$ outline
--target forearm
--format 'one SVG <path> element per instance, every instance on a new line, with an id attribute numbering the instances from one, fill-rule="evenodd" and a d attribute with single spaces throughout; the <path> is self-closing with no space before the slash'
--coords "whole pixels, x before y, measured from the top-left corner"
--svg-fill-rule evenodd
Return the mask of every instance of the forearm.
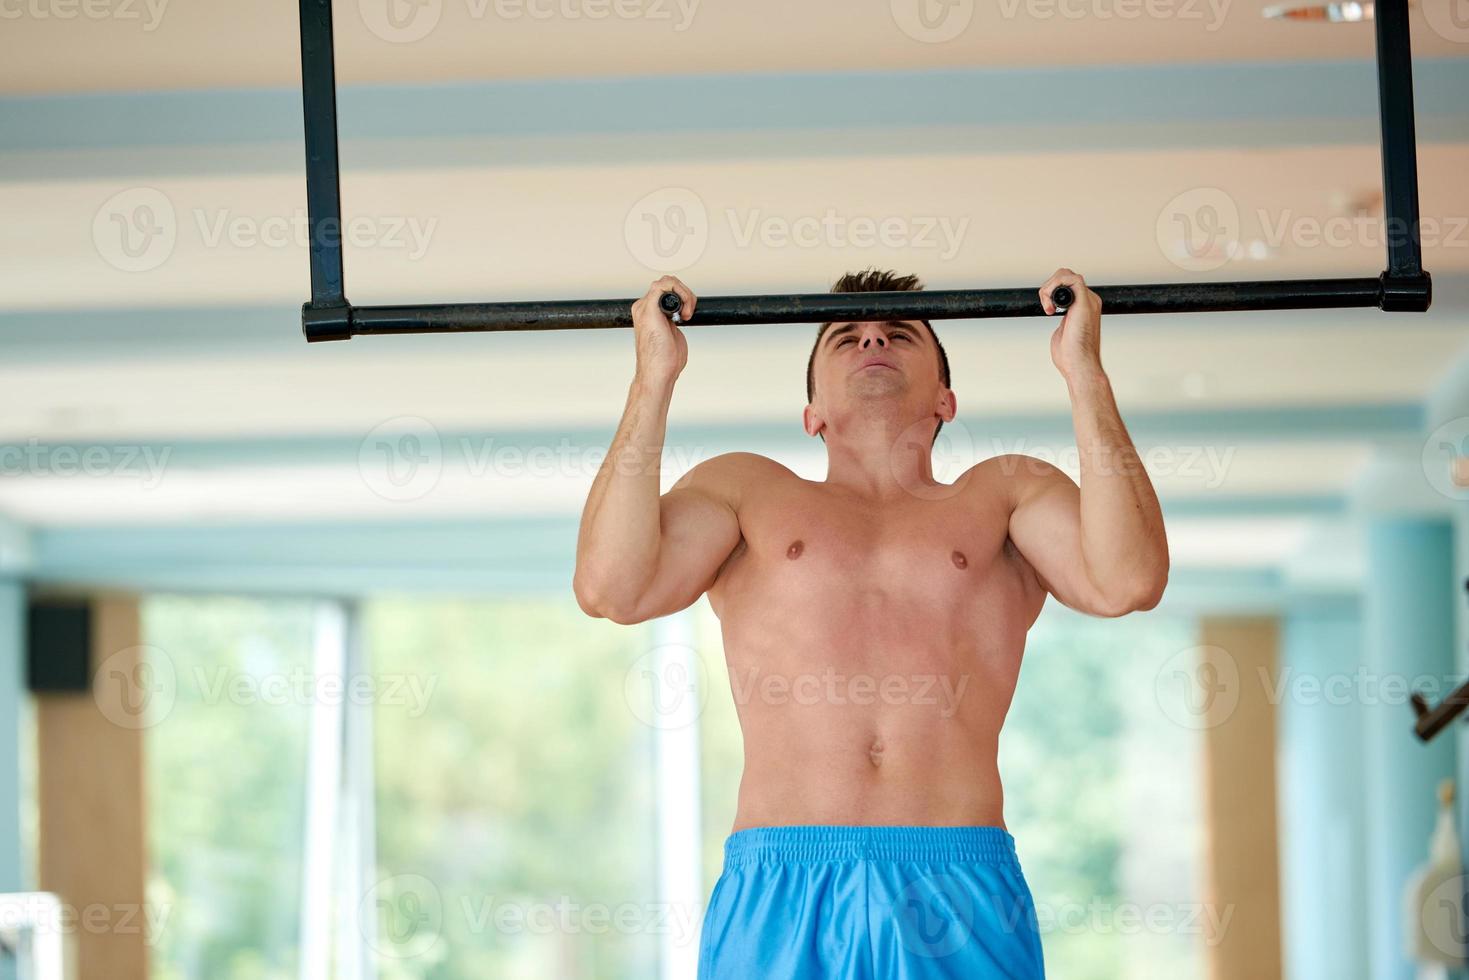
<path id="1" fill-rule="evenodd" d="M 1100 367 L 1067 379 L 1081 468 L 1080 497 L 1082 553 L 1088 577 L 1100 592 L 1116 603 L 1155 603 L 1166 582 L 1169 560 L 1161 511 L 1154 488 L 1121 419 L 1108 378 Z"/>
<path id="2" fill-rule="evenodd" d="M 614 607 L 635 601 L 657 572 L 660 543 L 660 466 L 673 383 L 653 382 L 639 376 L 631 384 L 623 416 L 613 441 L 592 486 L 582 515 L 577 548 L 575 587 L 579 601 Z"/>

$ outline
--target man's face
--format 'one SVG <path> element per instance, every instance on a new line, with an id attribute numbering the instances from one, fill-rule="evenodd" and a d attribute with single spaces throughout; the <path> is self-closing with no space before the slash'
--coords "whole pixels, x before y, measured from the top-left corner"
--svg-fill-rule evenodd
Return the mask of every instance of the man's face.
<path id="1" fill-rule="evenodd" d="M 868 321 L 851 323 L 835 322 L 823 333 L 813 361 L 814 393 L 812 405 L 807 411 L 807 431 L 816 434 L 830 417 L 860 410 L 861 403 L 882 399 L 895 399 L 904 403 L 912 402 L 912 412 L 918 416 L 927 411 L 947 420 L 952 417 L 952 406 L 945 411 L 945 401 L 953 398 L 942 384 L 936 341 L 921 321 Z"/>

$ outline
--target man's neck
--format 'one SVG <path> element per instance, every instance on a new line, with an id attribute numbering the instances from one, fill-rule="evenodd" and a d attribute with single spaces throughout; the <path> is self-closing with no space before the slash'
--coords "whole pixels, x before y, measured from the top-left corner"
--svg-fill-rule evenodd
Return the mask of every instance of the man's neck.
<path id="1" fill-rule="evenodd" d="M 853 416 L 829 423 L 824 433 L 828 459 L 827 484 L 847 490 L 859 496 L 879 500 L 911 495 L 914 489 L 933 486 L 931 447 L 936 418 L 916 419 L 891 415 L 874 415 L 866 417 Z"/>

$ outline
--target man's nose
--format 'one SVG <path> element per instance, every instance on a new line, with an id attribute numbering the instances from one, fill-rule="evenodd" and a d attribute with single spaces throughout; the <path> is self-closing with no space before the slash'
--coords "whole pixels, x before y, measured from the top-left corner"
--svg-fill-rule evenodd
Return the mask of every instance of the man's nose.
<path id="1" fill-rule="evenodd" d="M 865 349 L 875 344 L 880 347 L 886 348 L 887 343 L 887 339 L 884 333 L 876 327 L 872 327 L 865 330 L 862 337 L 861 346 Z"/>

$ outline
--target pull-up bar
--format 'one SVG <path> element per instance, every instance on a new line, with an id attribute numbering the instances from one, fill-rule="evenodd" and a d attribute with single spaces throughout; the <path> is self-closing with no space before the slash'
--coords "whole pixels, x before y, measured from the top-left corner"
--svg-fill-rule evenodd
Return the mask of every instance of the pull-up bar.
<path id="1" fill-rule="evenodd" d="M 302 329 L 308 341 L 341 340 L 361 335 L 631 327 L 631 299 L 570 300 L 356 307 L 345 298 L 331 0 L 300 0 L 302 63 L 312 299 L 302 308 Z M 1167 313 L 1376 307 L 1389 312 L 1424 312 L 1431 306 L 1431 277 L 1422 269 L 1410 37 L 1406 0 L 1379 0 L 1375 8 L 1376 50 L 1382 147 L 1385 224 L 1388 229 L 1387 269 L 1376 277 L 1107 286 L 1093 286 L 1109 314 Z M 1002 289 L 700 297 L 694 325 L 742 325 L 869 320 L 919 320 L 1045 316 L 1036 288 Z"/>

